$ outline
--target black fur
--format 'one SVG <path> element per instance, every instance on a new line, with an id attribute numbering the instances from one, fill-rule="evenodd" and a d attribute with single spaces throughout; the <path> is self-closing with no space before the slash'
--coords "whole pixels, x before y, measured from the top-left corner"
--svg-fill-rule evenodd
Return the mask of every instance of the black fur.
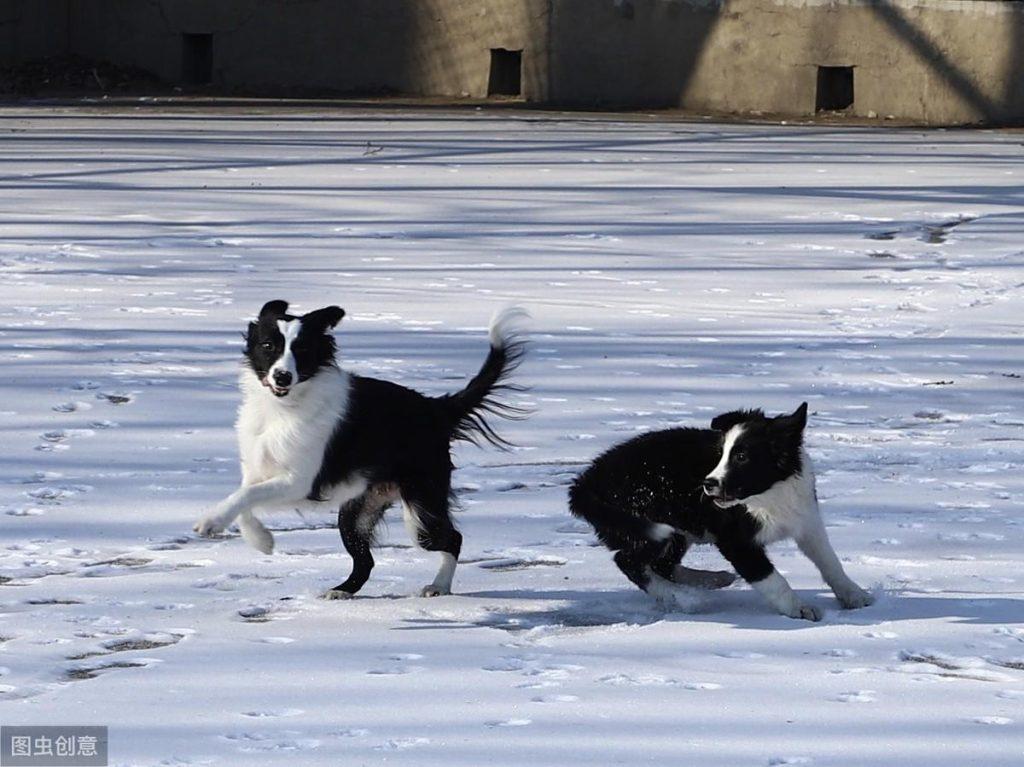
<path id="1" fill-rule="evenodd" d="M 793 415 L 766 418 L 761 410 L 737 411 L 721 415 L 712 420 L 712 429 L 678 428 L 645 434 L 621 444 L 600 455 L 572 484 L 569 494 L 570 512 L 592 524 L 600 540 L 615 553 L 614 562 L 633 583 L 646 590 L 652 573 L 670 580 L 691 542 L 709 539 L 747 582 L 758 582 L 775 571 L 762 546 L 755 540 L 762 526 L 742 504 L 728 499 L 746 497 L 768 490 L 773 484 L 800 471 L 800 449 L 806 416 L 806 402 Z M 733 449 L 732 461 L 723 486 L 727 493 L 716 500 L 707 494 L 702 485 L 721 460 L 726 432 L 739 423 L 745 430 Z M 654 530 L 655 523 L 669 525 L 676 531 L 662 539 Z"/>
<path id="2" fill-rule="evenodd" d="M 498 393 L 516 389 L 505 382 L 522 359 L 525 343 L 512 336 L 492 346 L 482 367 L 461 392 L 431 398 L 398 384 L 351 374 L 347 409 L 326 446 L 320 469 L 308 495 L 311 500 L 323 500 L 331 488 L 361 475 L 369 484 L 364 494 L 340 506 L 338 524 L 343 543 L 354 561 L 351 576 L 332 590 L 354 595 L 364 584 L 374 564 L 371 550 L 374 527 L 388 506 L 399 499 L 413 510 L 418 523 L 418 544 L 427 550 L 451 553 L 457 560 L 463 542 L 450 517 L 452 464 L 450 450 L 452 440 L 486 441 L 499 446 L 507 445 L 487 420 L 488 414 L 515 418 L 524 412 L 495 398 Z M 334 341 L 327 332 L 344 314 L 331 308 L 305 315 L 298 341 L 304 346 L 296 353 L 300 376 L 334 364 Z M 246 355 L 255 374 L 265 376 L 270 364 L 261 356 L 262 344 L 273 337 L 277 319 L 288 319 L 281 302 L 270 302 L 249 330 Z M 324 314 L 321 328 L 306 329 L 309 318 Z M 297 358 L 300 353 L 310 355 L 305 361 Z"/>

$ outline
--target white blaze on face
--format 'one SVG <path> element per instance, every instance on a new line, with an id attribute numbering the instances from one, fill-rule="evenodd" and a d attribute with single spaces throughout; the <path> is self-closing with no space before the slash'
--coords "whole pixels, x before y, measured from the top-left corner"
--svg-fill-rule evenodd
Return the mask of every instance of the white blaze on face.
<path id="1" fill-rule="evenodd" d="M 732 427 L 726 434 L 724 439 L 722 456 L 718 464 L 707 476 L 707 478 L 717 480 L 721 485 L 724 481 L 727 470 L 731 453 L 737 441 L 744 432 L 744 426 L 741 424 Z"/>
<path id="2" fill-rule="evenodd" d="M 267 376 L 268 380 L 273 383 L 276 371 L 285 371 L 290 373 L 292 377 L 292 384 L 296 383 L 298 379 L 297 367 L 291 347 L 301 330 L 301 320 L 297 319 L 289 321 L 278 320 L 277 325 L 284 338 L 284 348 L 282 354 L 269 370 Z"/>

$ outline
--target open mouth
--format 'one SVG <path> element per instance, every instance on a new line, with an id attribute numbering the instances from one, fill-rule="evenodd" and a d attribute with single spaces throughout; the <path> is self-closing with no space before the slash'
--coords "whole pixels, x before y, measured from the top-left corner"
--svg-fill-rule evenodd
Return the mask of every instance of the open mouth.
<path id="1" fill-rule="evenodd" d="M 711 500 L 718 508 L 726 508 L 733 505 L 737 502 L 735 499 L 723 493 L 719 490 L 712 493 L 708 492 L 707 489 L 703 489 L 704 496 Z"/>
<path id="2" fill-rule="evenodd" d="M 279 387 L 264 378 L 262 382 L 265 387 L 269 388 L 273 395 L 279 398 L 287 396 L 290 390 L 288 387 Z"/>

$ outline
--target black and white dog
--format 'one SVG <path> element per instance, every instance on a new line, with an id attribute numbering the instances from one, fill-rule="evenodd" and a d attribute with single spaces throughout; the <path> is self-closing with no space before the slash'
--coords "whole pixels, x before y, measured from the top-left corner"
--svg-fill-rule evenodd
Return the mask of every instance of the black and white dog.
<path id="1" fill-rule="evenodd" d="M 346 313 L 334 305 L 299 316 L 289 315 L 286 301 L 270 301 L 248 327 L 241 387 L 243 397 L 236 426 L 241 460 L 242 485 L 193 526 L 200 535 L 217 534 L 237 519 L 243 538 L 265 554 L 273 550 L 273 536 L 252 513 L 256 508 L 286 505 L 307 500 L 328 501 L 339 506 L 338 523 L 343 544 L 354 561 L 350 577 L 327 593 L 330 598 L 352 597 L 365 583 L 375 563 L 370 550 L 375 528 L 387 507 L 398 500 L 415 542 L 427 550 L 440 552 L 443 561 L 433 582 L 421 590 L 423 596 L 449 594 L 462 540 L 450 517 L 452 463 L 449 451 L 453 440 L 484 441 L 500 446 L 505 444 L 488 423 L 487 414 L 514 418 L 520 411 L 494 398 L 497 393 L 514 388 L 504 383 L 523 357 L 524 343 L 517 330 L 526 313 L 515 307 L 496 314 L 490 325 L 490 351 L 481 369 L 461 392 L 431 398 L 397 384 L 347 373 L 335 363 L 336 343 L 330 332 Z"/>
<path id="2" fill-rule="evenodd" d="M 812 466 L 802 443 L 808 408 L 805 402 L 792 414 L 769 418 L 760 410 L 740 410 L 714 417 L 710 429 L 679 428 L 649 433 L 620 444 L 598 457 L 575 481 L 570 490 L 571 513 L 590 522 L 602 542 L 615 552 L 614 561 L 632 582 L 662 602 L 680 597 L 679 586 L 724 587 L 734 580 L 732 573 L 691 570 L 679 564 L 690 544 L 712 542 L 735 569 L 783 615 L 817 621 L 822 617 L 819 608 L 802 603 L 768 558 L 765 546 L 791 537 L 814 564 L 845 609 L 870 605 L 874 599 L 847 576 L 829 541 L 819 510 Z"/>

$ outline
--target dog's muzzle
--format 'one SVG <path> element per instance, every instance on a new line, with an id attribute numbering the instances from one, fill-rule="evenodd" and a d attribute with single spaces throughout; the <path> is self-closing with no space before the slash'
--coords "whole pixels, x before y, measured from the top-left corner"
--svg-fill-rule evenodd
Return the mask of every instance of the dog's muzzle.
<path id="1" fill-rule="evenodd" d="M 726 508 L 734 504 L 734 500 L 727 497 L 724 492 L 720 480 L 712 477 L 706 477 L 702 483 L 702 491 L 714 504 L 720 508 Z"/>
<path id="2" fill-rule="evenodd" d="M 262 384 L 269 389 L 274 396 L 279 398 L 287 396 L 290 390 L 290 386 L 281 386 L 277 385 L 266 378 L 261 379 Z"/>

